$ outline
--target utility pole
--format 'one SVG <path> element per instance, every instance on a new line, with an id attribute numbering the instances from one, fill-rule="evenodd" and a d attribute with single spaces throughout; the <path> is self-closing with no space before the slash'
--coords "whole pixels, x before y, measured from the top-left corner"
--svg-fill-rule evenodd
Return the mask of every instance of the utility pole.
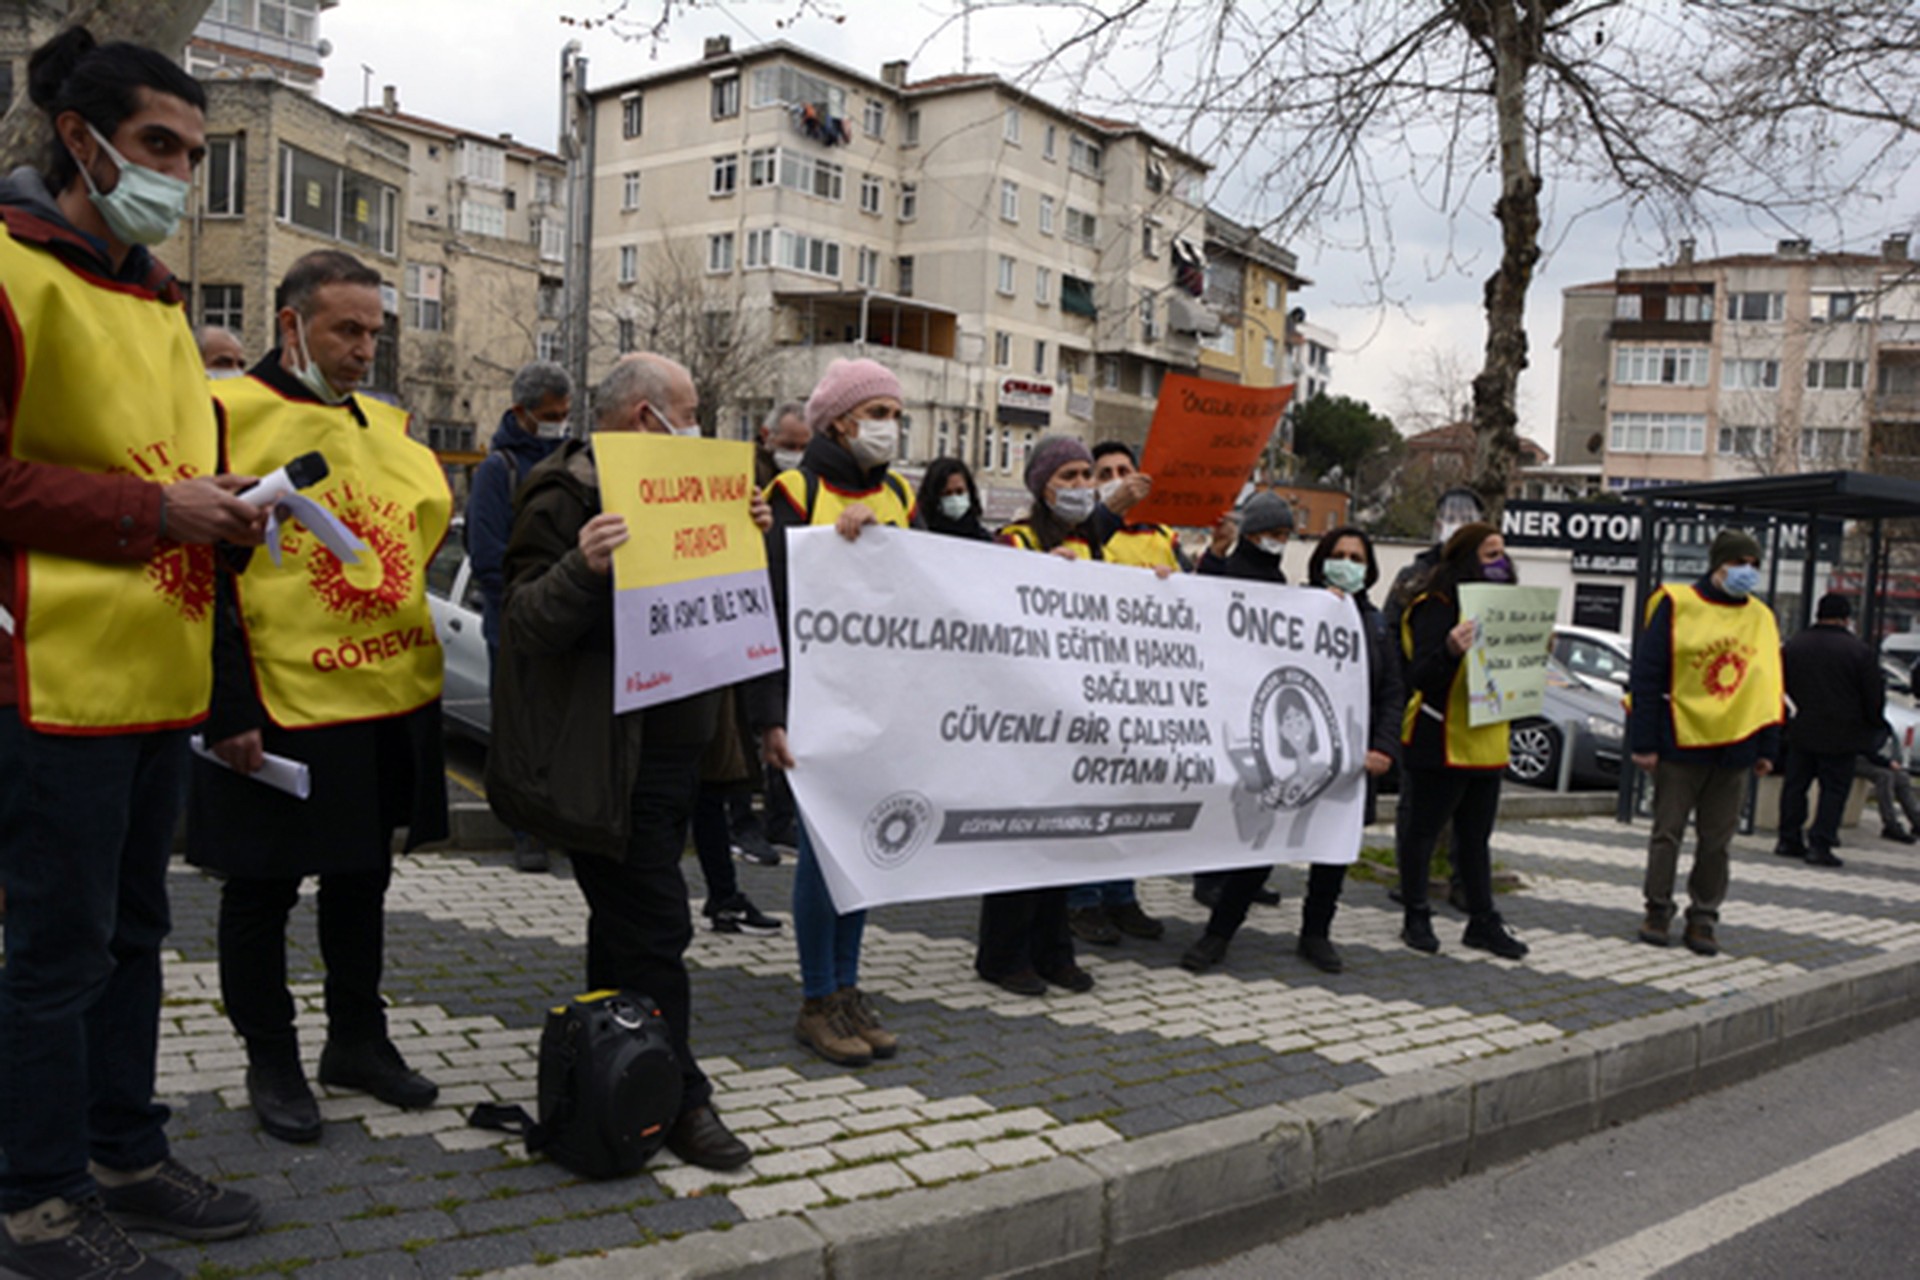
<path id="1" fill-rule="evenodd" d="M 563 361 L 574 384 L 572 434 L 584 439 L 590 422 L 587 383 L 591 281 L 590 265 L 593 146 L 593 108 L 586 89 L 587 60 L 581 54 L 581 43 L 573 39 L 562 48 L 560 83 L 560 153 L 567 163 L 565 257 L 562 314 Z"/>

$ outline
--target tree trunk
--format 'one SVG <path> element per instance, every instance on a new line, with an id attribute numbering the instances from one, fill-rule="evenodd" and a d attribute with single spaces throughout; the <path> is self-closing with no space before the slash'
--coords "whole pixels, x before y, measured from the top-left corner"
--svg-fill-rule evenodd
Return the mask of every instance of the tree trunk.
<path id="1" fill-rule="evenodd" d="M 1504 247 L 1499 265 L 1484 289 L 1488 325 L 1483 368 L 1473 381 L 1473 415 L 1476 445 L 1475 486 L 1497 524 L 1520 454 L 1515 405 L 1518 377 L 1527 364 L 1527 337 L 1524 325 L 1526 297 L 1539 255 L 1541 180 L 1532 172 L 1528 158 L 1529 135 L 1525 98 L 1529 77 L 1538 64 L 1542 22 L 1534 0 L 1490 0 L 1487 39 L 1494 65 L 1494 96 L 1498 127 L 1501 194 L 1495 207 Z"/>
<path id="2" fill-rule="evenodd" d="M 211 0 L 70 0 L 60 31 L 75 25 L 86 25 L 99 43 L 122 40 L 153 47 L 177 59 L 192 31 L 208 10 Z M 0 174 L 20 164 L 38 163 L 51 136 L 42 111 L 30 101 L 23 82 L 13 105 L 0 120 Z M 36 7 L 57 12 L 59 5 L 27 0 Z"/>

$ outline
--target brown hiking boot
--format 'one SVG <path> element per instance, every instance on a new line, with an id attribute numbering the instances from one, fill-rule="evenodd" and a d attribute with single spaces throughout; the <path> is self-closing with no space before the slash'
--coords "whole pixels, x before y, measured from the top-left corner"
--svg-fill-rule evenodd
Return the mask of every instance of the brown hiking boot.
<path id="1" fill-rule="evenodd" d="M 869 1065 L 873 1059 L 873 1050 L 849 1023 L 837 994 L 830 997 L 805 999 L 796 1025 L 795 1035 L 798 1042 L 828 1061 L 838 1065 L 855 1067 Z"/>
<path id="2" fill-rule="evenodd" d="M 1683 940 L 1688 949 L 1699 955 L 1711 957 L 1719 954 L 1720 948 L 1715 935 L 1714 921 L 1697 918 L 1688 920 L 1686 925 Z"/>
<path id="3" fill-rule="evenodd" d="M 898 1038 L 883 1027 L 871 1002 L 857 986 L 841 989 L 834 998 L 838 1001 L 845 1022 L 869 1048 L 874 1059 L 886 1059 L 894 1057 L 898 1048 Z"/>
<path id="4" fill-rule="evenodd" d="M 1671 941 L 1669 933 L 1669 918 L 1662 912 L 1649 909 L 1638 931 L 1638 939 L 1644 943 L 1661 947 L 1668 947 Z"/>

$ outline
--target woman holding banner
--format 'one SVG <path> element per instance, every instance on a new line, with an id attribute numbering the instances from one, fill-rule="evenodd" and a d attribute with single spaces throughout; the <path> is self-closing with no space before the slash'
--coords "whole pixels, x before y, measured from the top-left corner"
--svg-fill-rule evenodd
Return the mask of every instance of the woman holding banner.
<path id="1" fill-rule="evenodd" d="M 903 406 L 901 386 L 895 375 L 876 361 L 835 359 L 807 401 L 805 418 L 813 434 L 797 468 L 780 473 L 766 491 L 774 522 L 767 535 L 769 577 L 784 635 L 787 619 L 786 528 L 829 524 L 851 542 L 869 525 L 918 525 L 913 491 L 889 468 L 898 451 Z M 837 913 L 803 821 L 797 827 L 793 917 L 803 983 L 803 1004 L 794 1031 L 800 1044 L 836 1065 L 862 1066 L 897 1053 L 897 1038 L 883 1028 L 869 999 L 856 986 L 866 912 Z M 750 717 L 761 736 L 766 763 L 788 771 L 796 766 L 786 740 L 787 675 L 784 669 L 750 686 Z"/>
<path id="2" fill-rule="evenodd" d="M 987 894 L 982 901 L 975 969 L 983 979 L 1017 995 L 1042 996 L 1050 983 L 1079 994 L 1093 989 L 1094 978 L 1076 964 L 1073 935 L 1069 927 L 1066 886 Z M 1090 450 L 1077 439 L 1052 434 L 1035 442 L 1024 475 L 1034 502 L 1025 520 L 1002 528 L 998 540 L 1008 545 L 1078 559 L 1104 559 L 1092 519 L 1098 499 Z"/>
<path id="3" fill-rule="evenodd" d="M 1379 570 L 1370 538 L 1358 528 L 1346 525 L 1322 536 L 1308 562 L 1308 584 L 1352 596 L 1359 611 L 1368 660 L 1370 710 L 1369 739 L 1364 765 L 1367 775 L 1367 821 L 1372 822 L 1375 780 L 1386 773 L 1399 757 L 1398 733 L 1405 701 L 1399 670 L 1383 618 L 1367 594 L 1378 580 Z M 1219 964 L 1270 869 L 1263 865 L 1222 873 L 1222 890 L 1203 934 L 1181 958 L 1182 967 L 1198 973 Z M 1341 973 L 1344 961 L 1330 940 L 1330 928 L 1346 876 L 1347 864 L 1312 864 L 1296 952 L 1325 973 Z M 1280 712 L 1281 741 L 1287 741 L 1286 711 Z M 1304 759 L 1310 746 L 1298 752 Z"/>
<path id="4" fill-rule="evenodd" d="M 1489 839 L 1497 815 L 1502 776 L 1508 762 L 1508 726 L 1504 721 L 1473 728 L 1469 719 L 1465 655 L 1477 637 L 1478 622 L 1460 617 L 1459 585 L 1470 582 L 1513 583 L 1517 577 L 1500 533 L 1490 524 L 1475 521 L 1460 528 L 1445 542 L 1438 562 L 1416 590 L 1399 626 L 1402 652 L 1408 663 L 1409 694 L 1401 732 L 1405 769 L 1412 777 L 1412 799 L 1406 838 L 1398 852 L 1404 920 L 1402 938 L 1411 948 L 1430 953 L 1439 950 L 1428 903 L 1429 868 L 1440 831 L 1452 821 L 1451 858 L 1467 896 L 1470 918 L 1461 942 L 1506 959 L 1521 959 L 1530 949 L 1507 931 L 1492 899 Z"/>

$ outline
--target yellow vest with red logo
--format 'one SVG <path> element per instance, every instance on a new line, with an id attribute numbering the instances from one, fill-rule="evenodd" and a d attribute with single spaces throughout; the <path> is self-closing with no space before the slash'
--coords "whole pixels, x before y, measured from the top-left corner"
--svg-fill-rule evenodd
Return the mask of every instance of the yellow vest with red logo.
<path id="1" fill-rule="evenodd" d="M 1420 690 L 1411 690 L 1403 716 L 1401 742 L 1411 746 L 1420 716 L 1438 721 L 1442 732 L 1445 767 L 1465 769 L 1505 769 L 1509 760 L 1510 725 L 1504 722 L 1475 727 L 1470 724 L 1467 684 L 1467 664 L 1461 661 L 1449 686 L 1446 706 L 1442 708 L 1428 701 Z M 1401 617 L 1401 649 L 1407 661 L 1413 661 L 1412 616 L 1418 604 L 1431 597 L 1424 594 L 1411 601 Z"/>
<path id="2" fill-rule="evenodd" d="M 1180 566 L 1175 537 L 1171 529 L 1163 525 L 1142 524 L 1122 526 L 1107 539 L 1103 549 L 1107 562 L 1151 568 L 1165 567 L 1178 570 Z"/>
<path id="3" fill-rule="evenodd" d="M 880 485 L 872 490 L 853 491 L 842 489 L 798 468 L 779 473 L 764 494 L 770 502 L 781 495 L 793 508 L 807 514 L 810 525 L 832 524 L 847 507 L 861 503 L 873 511 L 879 523 L 905 528 L 910 525 L 915 505 L 912 488 L 889 470 Z"/>
<path id="4" fill-rule="evenodd" d="M 1029 523 L 1017 523 L 1003 526 L 997 536 L 997 540 L 1020 549 L 1036 551 L 1043 549 L 1038 535 Z M 1096 558 L 1087 539 L 1077 536 L 1070 536 L 1061 542 L 1056 550 L 1066 550 L 1075 558 L 1085 560 Z"/>
<path id="5" fill-rule="evenodd" d="M 1676 746 L 1683 748 L 1710 748 L 1743 741 L 1762 729 L 1784 722 L 1784 681 L 1780 640 L 1774 615 L 1767 605 L 1752 597 L 1735 604 L 1707 600 L 1694 585 L 1663 586 L 1649 601 L 1649 615 L 1663 598 L 1671 601 L 1670 624 L 1672 658 L 1669 697 Z"/>
<path id="6" fill-rule="evenodd" d="M 41 248 L 18 242 L 0 225 L 0 323 L 13 322 L 21 376 L 7 447 L 12 458 L 99 474 L 130 474 L 162 484 L 213 472 L 218 463 L 218 428 L 200 357 L 182 309 L 137 286 L 87 277 Z M 212 548 L 162 539 L 148 562 L 111 564 L 16 547 L 16 598 L 11 602 L 21 718 L 40 732 L 81 734 L 129 732 L 188 725 L 204 717 L 210 699 L 214 572 Z"/>
<path id="7" fill-rule="evenodd" d="M 434 700 L 442 691 L 443 664 L 425 594 L 425 570 L 448 529 L 452 502 L 444 474 L 431 451 L 406 435 L 407 414 L 379 401 L 354 397 L 369 425 L 362 427 L 349 407 L 290 400 L 255 377 L 216 382 L 215 393 L 227 411 L 230 465 L 241 474 L 265 475 L 307 451 L 320 451 L 328 465 L 327 478 L 301 492 L 343 521 L 368 546 L 355 565 L 344 564 L 302 524 L 282 522 L 279 566 L 261 548 L 238 579 L 238 596 L 260 698 L 273 722 L 287 729 L 353 722 L 402 714 Z"/>

